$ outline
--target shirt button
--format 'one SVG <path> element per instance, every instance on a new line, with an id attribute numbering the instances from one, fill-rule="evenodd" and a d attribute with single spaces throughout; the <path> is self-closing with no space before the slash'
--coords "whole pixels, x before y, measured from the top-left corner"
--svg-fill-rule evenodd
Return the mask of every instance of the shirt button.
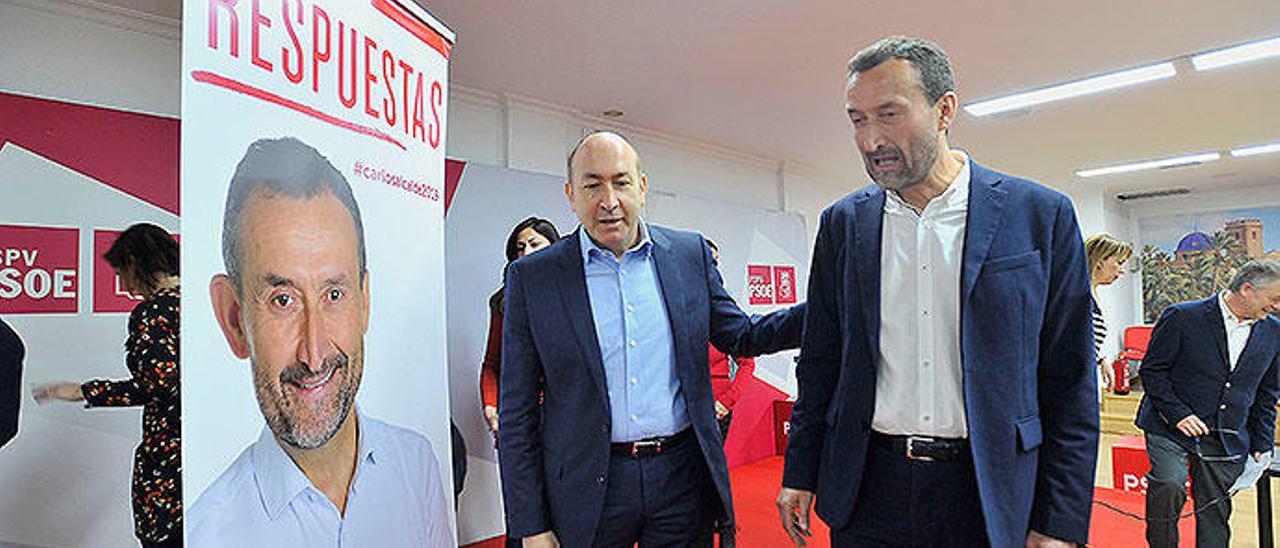
<path id="1" fill-rule="evenodd" d="M 929 265 L 925 264 L 927 265 L 922 265 L 921 269 L 923 270 L 921 271 L 926 271 L 926 273 L 929 269 Z"/>
<path id="2" fill-rule="evenodd" d="M 635 415 L 631 415 L 630 418 L 630 419 L 632 422 L 636 422 L 638 419 L 639 418 Z"/>
<path id="3" fill-rule="evenodd" d="M 610 429 L 608 424 L 602 424 L 600 429 L 602 433 L 608 433 Z"/>
<path id="4" fill-rule="evenodd" d="M 637 378 L 634 378 L 634 376 L 631 380 L 631 384 L 635 386 L 638 382 Z"/>
<path id="5" fill-rule="evenodd" d="M 634 312 L 635 307 L 634 306 L 634 305 L 629 304 L 626 306 L 626 310 L 629 312 Z"/>
<path id="6" fill-rule="evenodd" d="M 597 477 L 597 481 L 599 484 L 603 484 L 605 481 L 605 477 L 602 475 L 601 475 Z"/>
<path id="7" fill-rule="evenodd" d="M 927 317 L 930 315 L 930 311 L 927 309 L 923 309 L 922 311 L 922 315 L 923 317 Z"/>
<path id="8" fill-rule="evenodd" d="M 1229 388 L 1231 387 L 1231 383 L 1230 382 L 1226 382 L 1225 384 L 1225 388 Z"/>
<path id="9" fill-rule="evenodd" d="M 931 363 L 930 361 L 926 360 L 924 362 L 923 360 L 922 366 L 926 368 L 930 367 Z"/>
<path id="10" fill-rule="evenodd" d="M 1227 407 L 1227 405 L 1225 404 L 1221 404 L 1220 407 L 1221 410 L 1225 410 Z"/>
<path id="11" fill-rule="evenodd" d="M 634 340 L 630 340 L 629 344 L 631 347 L 635 347 L 637 346 L 637 342 L 633 339 Z"/>
<path id="12" fill-rule="evenodd" d="M 925 415 L 922 417 L 925 422 L 929 422 L 931 419 L 932 418 L 928 415 Z"/>

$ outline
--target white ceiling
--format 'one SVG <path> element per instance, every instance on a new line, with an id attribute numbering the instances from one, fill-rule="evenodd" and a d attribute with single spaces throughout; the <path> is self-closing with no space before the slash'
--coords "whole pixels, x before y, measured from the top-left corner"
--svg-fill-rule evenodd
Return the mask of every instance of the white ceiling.
<path id="1" fill-rule="evenodd" d="M 623 122 L 811 167 L 827 177 L 851 178 L 851 186 L 860 186 L 866 177 L 853 147 L 842 98 L 846 60 L 861 47 L 888 33 L 930 37 L 952 56 L 962 103 L 1280 34 L 1280 1 L 1126 0 L 1093 1 L 989 0 L 984 2 L 792 0 L 613 1 L 417 0 L 458 33 L 450 78 L 467 87 L 540 99 L 591 114 L 614 108 L 625 110 Z M 1201 73 L 1185 70 L 1174 79 L 1038 107 L 1016 116 L 977 119 L 963 112 L 951 135 L 952 144 L 970 151 L 979 162 L 1056 186 L 1103 185 L 1110 192 L 1184 185 L 1199 190 L 1280 183 L 1280 154 L 1242 159 L 1228 158 L 1202 166 L 1084 179 L 1074 176 L 1075 169 L 1280 140 L 1280 58 Z M 172 0 L 112 0 L 123 5 L 176 17 Z"/>

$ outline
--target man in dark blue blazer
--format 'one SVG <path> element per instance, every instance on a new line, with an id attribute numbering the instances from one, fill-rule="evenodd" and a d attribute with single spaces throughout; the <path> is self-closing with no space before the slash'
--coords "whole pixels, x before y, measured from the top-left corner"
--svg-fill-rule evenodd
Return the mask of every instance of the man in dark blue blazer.
<path id="1" fill-rule="evenodd" d="M 803 320 L 803 305 L 753 320 L 740 310 L 726 291 L 705 240 L 699 235 L 646 224 L 639 217 L 648 186 L 635 151 L 620 135 L 600 131 L 584 138 L 570 155 L 565 192 L 583 227 L 549 248 L 514 262 L 507 268 L 500 393 L 499 456 L 509 537 L 522 537 L 524 546 L 711 546 L 714 527 L 719 524 L 722 546 L 733 546 L 733 515 L 728 472 L 715 414 L 706 347 L 709 341 L 734 356 L 750 356 L 798 346 Z"/>
<path id="2" fill-rule="evenodd" d="M 983 168 L 946 142 L 958 106 L 949 59 L 935 43 L 891 36 L 863 50 L 851 60 L 846 105 L 868 173 L 876 183 L 835 202 L 821 217 L 809 281 L 808 312 L 797 373 L 799 394 L 793 410 L 779 509 L 784 527 L 798 546 L 806 542 L 811 502 L 832 531 L 832 546 L 1066 546 L 1087 541 L 1098 437 L 1098 416 L 1086 257 L 1072 204 L 1065 196 L 1036 183 Z"/>
<path id="3" fill-rule="evenodd" d="M 1150 547 L 1178 547 L 1177 521 L 1184 503 L 1189 462 L 1191 466 L 1192 494 L 1196 509 L 1196 546 L 1228 546 L 1231 502 L 1227 491 L 1243 469 L 1246 457 L 1258 460 L 1273 448 L 1280 359 L 1280 322 L 1267 314 L 1280 311 L 1280 262 L 1256 259 L 1241 266 L 1228 285 L 1228 290 L 1205 299 L 1172 305 L 1162 313 L 1154 329 L 1140 373 L 1146 391 L 1135 423 L 1145 431 L 1147 452 L 1151 463 L 1146 501 L 1147 537 Z"/>
<path id="4" fill-rule="evenodd" d="M 6 323 L 0 318 L 0 447 L 6 444 L 18 434 L 22 368 L 25 350 L 21 337 Z"/>

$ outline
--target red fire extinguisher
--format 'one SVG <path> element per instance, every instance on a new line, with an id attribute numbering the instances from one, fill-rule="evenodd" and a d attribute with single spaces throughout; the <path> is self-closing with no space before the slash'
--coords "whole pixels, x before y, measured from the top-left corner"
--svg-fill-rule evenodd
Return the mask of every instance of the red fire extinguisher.
<path id="1" fill-rule="evenodd" d="M 1113 381 L 1113 392 L 1118 395 L 1125 395 L 1129 393 L 1131 388 L 1127 365 L 1128 361 L 1122 354 L 1112 363 Z"/>

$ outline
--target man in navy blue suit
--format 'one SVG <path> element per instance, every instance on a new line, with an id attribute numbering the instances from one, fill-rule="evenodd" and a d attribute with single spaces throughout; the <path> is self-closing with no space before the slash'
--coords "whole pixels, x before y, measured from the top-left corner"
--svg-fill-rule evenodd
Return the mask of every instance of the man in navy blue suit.
<path id="1" fill-rule="evenodd" d="M 799 392 L 793 411 L 782 489 L 777 502 L 783 526 L 798 546 L 806 543 L 811 503 L 831 529 L 833 546 L 1066 546 L 1087 541 L 1098 437 L 1098 418 L 1086 257 L 1072 204 L 1065 196 L 1033 182 L 988 170 L 948 144 L 947 133 L 957 116 L 958 102 L 949 58 L 935 43 L 912 38 L 888 37 L 862 50 L 849 63 L 846 104 L 856 142 L 873 184 L 848 195 L 823 212 L 812 261 L 806 322 L 797 373 Z"/>
<path id="2" fill-rule="evenodd" d="M 718 523 L 723 547 L 733 545 L 733 516 L 727 467 L 715 414 L 706 347 L 709 341 L 731 356 L 750 356 L 799 346 L 804 305 L 752 319 L 741 311 L 727 292 L 703 237 L 646 223 L 639 217 L 648 188 L 636 151 L 617 133 L 599 132 L 586 136 L 569 156 L 565 191 L 582 227 L 548 249 L 513 262 L 507 270 L 500 393 L 499 456 L 509 537 L 521 537 L 525 546 L 709 546 Z"/>
<path id="3" fill-rule="evenodd" d="M 25 351 L 21 338 L 7 323 L 0 319 L 0 448 L 6 444 L 16 436 L 18 431 L 21 390 L 22 367 Z"/>
<path id="4" fill-rule="evenodd" d="M 1229 546 L 1231 501 L 1227 491 L 1244 468 L 1244 458 L 1259 460 L 1273 448 L 1280 359 L 1280 322 L 1267 314 L 1280 311 L 1280 262 L 1256 259 L 1241 266 L 1223 292 L 1205 299 L 1172 305 L 1163 311 L 1154 329 L 1140 373 L 1146 391 L 1135 423 L 1146 432 L 1146 447 L 1151 464 L 1146 501 L 1147 537 L 1150 547 L 1178 547 L 1178 519 L 1185 500 L 1185 487 L 1190 463 L 1192 494 L 1196 510 L 1196 546 Z"/>

